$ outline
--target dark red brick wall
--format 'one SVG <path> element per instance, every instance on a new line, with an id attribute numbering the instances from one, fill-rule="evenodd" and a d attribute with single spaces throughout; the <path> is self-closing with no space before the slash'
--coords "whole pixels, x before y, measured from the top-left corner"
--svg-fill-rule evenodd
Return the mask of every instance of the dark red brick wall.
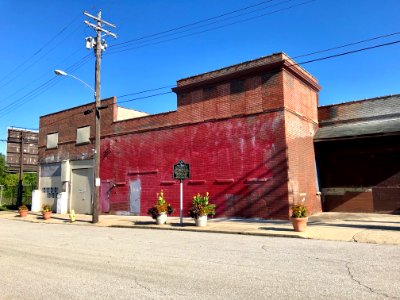
<path id="1" fill-rule="evenodd" d="M 266 218 L 286 218 L 288 213 L 286 163 L 284 141 L 284 121 L 282 111 L 248 117 L 237 117 L 225 120 L 219 120 L 158 131 L 134 133 L 125 136 L 105 138 L 102 143 L 102 150 L 108 154 L 102 160 L 102 179 L 108 179 L 117 184 L 110 196 L 112 210 L 128 209 L 129 181 L 140 179 L 142 188 L 141 199 L 141 214 L 146 214 L 147 209 L 153 205 L 156 199 L 156 193 L 163 189 L 167 199 L 175 208 L 179 208 L 179 182 L 172 179 L 172 166 L 181 159 L 190 164 L 192 178 L 184 181 L 184 213 L 188 211 L 193 194 L 210 192 L 212 202 L 217 204 L 217 216 L 257 217 Z"/>
<path id="2" fill-rule="evenodd" d="M 184 182 L 184 213 L 188 211 L 193 194 L 209 192 L 213 203 L 217 204 L 217 216 L 253 217 L 287 219 L 290 213 L 290 205 L 301 198 L 300 194 L 305 193 L 305 203 L 312 212 L 320 211 L 320 204 L 316 201 L 315 170 L 313 163 L 312 137 L 316 124 L 317 81 L 297 67 L 291 67 L 286 71 L 282 58 L 284 54 L 272 56 L 273 65 L 265 67 L 261 64 L 269 58 L 243 65 L 240 73 L 235 73 L 235 66 L 215 72 L 223 77 L 214 78 L 213 72 L 205 74 L 206 83 L 202 83 L 202 76 L 180 81 L 177 90 L 178 111 L 115 122 L 115 99 L 109 99 L 102 104 L 109 104 L 108 109 L 102 110 L 101 179 L 116 184 L 110 193 L 111 211 L 129 211 L 129 182 L 139 178 L 141 182 L 141 214 L 145 215 L 148 208 L 155 203 L 157 192 L 163 189 L 167 198 L 177 210 L 174 215 L 179 214 L 179 182 L 172 180 L 172 166 L 181 159 L 190 164 L 192 177 Z M 75 145 L 77 127 L 91 125 L 94 137 L 94 115 L 83 116 L 82 112 L 94 105 L 90 104 L 42 117 L 40 124 L 40 158 L 42 162 L 59 161 L 66 159 L 83 159 L 92 157 L 93 143 L 81 146 Z M 55 150 L 46 150 L 45 137 L 50 132 L 59 132 L 59 147 Z"/>
<path id="3" fill-rule="evenodd" d="M 317 115 L 317 92 L 302 82 L 298 80 L 290 73 L 284 72 L 285 113 L 286 138 L 288 158 L 288 172 L 289 180 L 288 184 L 290 205 L 302 203 L 306 205 L 310 213 L 322 212 L 321 204 L 319 196 L 317 195 L 315 157 L 313 145 L 313 137 L 316 131 L 318 122 Z"/>

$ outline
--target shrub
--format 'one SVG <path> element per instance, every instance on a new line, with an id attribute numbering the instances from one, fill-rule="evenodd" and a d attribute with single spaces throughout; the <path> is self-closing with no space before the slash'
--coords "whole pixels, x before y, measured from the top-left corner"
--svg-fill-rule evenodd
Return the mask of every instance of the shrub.
<path id="1" fill-rule="evenodd" d="M 298 204 L 299 205 L 294 205 L 292 208 L 292 218 L 304 218 L 308 216 L 308 212 L 306 207 L 304 205 Z"/>
<path id="2" fill-rule="evenodd" d="M 197 219 L 201 216 L 210 215 L 215 215 L 215 204 L 209 204 L 209 193 L 207 192 L 205 196 L 203 196 L 199 193 L 193 197 L 192 203 L 192 207 L 190 208 L 189 213 L 190 217 Z"/>
<path id="3" fill-rule="evenodd" d="M 157 204 L 152 207 L 148 209 L 147 214 L 151 216 L 153 219 L 157 219 L 157 215 L 158 217 L 161 213 L 165 213 L 168 215 L 172 214 L 174 210 L 170 204 L 166 202 L 163 191 L 162 189 L 160 193 L 157 193 Z"/>

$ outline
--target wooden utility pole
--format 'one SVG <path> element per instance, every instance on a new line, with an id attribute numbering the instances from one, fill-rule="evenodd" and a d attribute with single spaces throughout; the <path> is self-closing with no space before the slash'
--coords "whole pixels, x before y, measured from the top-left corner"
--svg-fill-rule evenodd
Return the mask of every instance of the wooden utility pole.
<path id="1" fill-rule="evenodd" d="M 23 160 L 24 140 L 23 133 L 21 130 L 20 135 L 20 144 L 19 148 L 20 152 L 19 159 L 19 178 L 18 183 L 17 202 L 17 207 L 21 206 L 22 205 L 23 187 Z"/>
<path id="2" fill-rule="evenodd" d="M 101 34 L 104 33 L 107 35 L 110 35 L 116 38 L 116 35 L 109 31 L 102 28 L 103 24 L 107 25 L 111 27 L 116 28 L 116 26 L 101 19 L 101 10 L 96 17 L 91 15 L 86 12 L 84 12 L 85 15 L 97 21 L 96 25 L 92 24 L 87 21 L 84 23 L 96 30 L 96 39 L 94 43 L 91 43 L 91 47 L 93 47 L 95 52 L 96 57 L 95 68 L 95 143 L 94 166 L 94 189 L 92 211 L 92 223 L 98 223 L 99 219 L 99 200 L 101 180 L 100 179 L 100 155 L 101 133 L 100 106 L 101 108 L 100 93 L 100 72 L 102 51 L 106 49 L 107 45 L 106 45 L 104 40 L 101 39 Z"/>

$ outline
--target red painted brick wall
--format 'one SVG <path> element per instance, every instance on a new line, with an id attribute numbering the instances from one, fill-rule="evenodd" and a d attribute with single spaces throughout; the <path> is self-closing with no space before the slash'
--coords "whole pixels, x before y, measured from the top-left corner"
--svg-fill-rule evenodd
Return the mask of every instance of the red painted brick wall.
<path id="1" fill-rule="evenodd" d="M 217 216 L 253 217 L 287 219 L 290 213 L 290 205 L 294 200 L 294 193 L 307 192 L 306 204 L 313 212 L 320 211 L 320 206 L 312 195 L 316 190 L 313 163 L 312 135 L 316 122 L 317 81 L 298 67 L 292 67 L 285 54 L 278 54 L 268 57 L 182 80 L 178 82 L 177 94 L 178 110 L 172 112 L 115 122 L 115 98 L 104 101 L 110 108 L 102 110 L 101 179 L 117 184 L 110 193 L 111 211 L 129 211 L 129 181 L 139 179 L 141 183 L 141 214 L 145 215 L 148 208 L 155 203 L 157 192 L 163 189 L 167 199 L 176 209 L 175 215 L 179 215 L 179 182 L 172 180 L 172 166 L 181 159 L 190 164 L 192 179 L 184 181 L 184 213 L 188 212 L 193 194 L 209 192 L 213 203 L 217 204 Z M 40 158 L 42 162 L 59 161 L 66 159 L 83 159 L 82 153 L 91 158 L 93 144 L 75 146 L 76 127 L 91 125 L 94 137 L 94 114 L 83 117 L 82 112 L 94 105 L 90 104 L 42 117 L 40 125 Z M 55 150 L 45 150 L 45 136 L 52 132 L 59 132 L 59 147 Z M 292 188 L 295 181 L 298 189 Z"/>
<path id="2" fill-rule="evenodd" d="M 140 179 L 142 187 L 141 200 L 141 214 L 146 214 L 147 209 L 153 205 L 156 199 L 156 193 L 163 189 L 167 198 L 177 210 L 179 206 L 179 181 L 172 181 L 172 166 L 181 159 L 190 164 L 191 170 L 191 179 L 184 181 L 184 209 L 185 215 L 190 207 L 192 196 L 198 193 L 210 192 L 212 202 L 217 204 L 217 216 L 257 217 L 266 218 L 287 218 L 287 195 L 285 150 L 282 146 L 282 142 L 284 120 L 281 112 L 258 115 L 250 117 L 238 117 L 226 120 L 219 120 L 158 131 L 150 131 L 103 139 L 102 150 L 108 153 L 102 160 L 102 179 L 108 179 L 119 185 L 111 191 L 111 210 L 128 210 L 129 181 Z"/>

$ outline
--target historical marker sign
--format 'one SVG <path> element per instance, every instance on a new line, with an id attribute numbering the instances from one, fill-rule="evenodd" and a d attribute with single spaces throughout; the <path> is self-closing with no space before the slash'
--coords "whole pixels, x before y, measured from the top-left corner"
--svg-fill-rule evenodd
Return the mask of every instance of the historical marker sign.
<path id="1" fill-rule="evenodd" d="M 186 179 L 190 177 L 190 168 L 189 164 L 184 163 L 184 161 L 182 160 L 180 160 L 177 165 L 176 163 L 173 168 L 173 178 L 175 179 L 182 180 Z"/>
<path id="2" fill-rule="evenodd" d="M 190 176 L 190 165 L 183 162 L 185 161 L 181 160 L 178 163 L 173 166 L 173 178 L 179 180 L 180 180 L 180 223 L 182 227 L 183 225 L 183 180 L 189 178 Z"/>

